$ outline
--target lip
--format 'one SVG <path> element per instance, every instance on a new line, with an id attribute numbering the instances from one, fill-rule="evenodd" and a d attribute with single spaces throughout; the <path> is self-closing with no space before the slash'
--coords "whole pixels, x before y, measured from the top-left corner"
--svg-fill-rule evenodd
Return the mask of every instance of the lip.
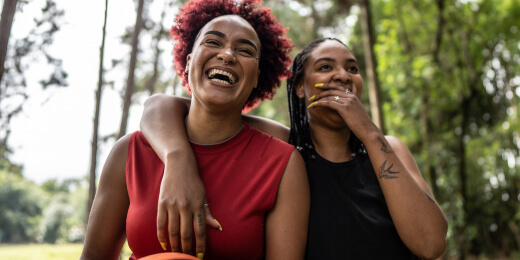
<path id="1" fill-rule="evenodd" d="M 230 69 L 226 67 L 218 66 L 208 68 L 205 72 L 205 75 L 208 80 L 213 84 L 220 86 L 226 87 L 230 87 L 234 86 L 238 83 L 240 79 L 237 74 L 237 73 Z M 233 75 L 236 79 L 235 83 L 231 84 L 225 84 L 214 81 L 211 80 L 208 75 L 209 73 L 212 69 L 216 69 L 225 71 Z"/>

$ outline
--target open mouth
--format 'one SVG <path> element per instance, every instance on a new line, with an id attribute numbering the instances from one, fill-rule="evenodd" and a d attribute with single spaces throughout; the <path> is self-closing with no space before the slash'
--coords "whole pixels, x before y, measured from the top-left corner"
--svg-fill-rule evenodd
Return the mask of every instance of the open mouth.
<path id="1" fill-rule="evenodd" d="M 214 81 L 222 84 L 226 84 L 230 85 L 235 83 L 237 79 L 237 77 L 229 72 L 223 70 L 217 69 L 210 69 L 208 72 L 208 78 L 212 81 Z"/>

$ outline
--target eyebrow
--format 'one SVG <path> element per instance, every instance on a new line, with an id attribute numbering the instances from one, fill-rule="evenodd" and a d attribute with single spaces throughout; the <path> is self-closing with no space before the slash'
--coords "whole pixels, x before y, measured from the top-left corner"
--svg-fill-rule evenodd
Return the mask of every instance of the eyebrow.
<path id="1" fill-rule="evenodd" d="M 318 64 L 316 63 L 323 61 L 336 62 L 336 60 L 332 58 L 326 57 L 322 58 L 320 58 L 315 61 L 314 64 Z M 357 60 L 353 58 L 349 58 L 348 60 L 347 58 L 347 62 L 353 62 L 357 63 Z"/>
<path id="2" fill-rule="evenodd" d="M 204 35 L 212 34 L 222 38 L 227 38 L 225 34 L 219 31 L 213 30 L 206 32 Z M 258 51 L 257 46 L 251 41 L 247 39 L 238 39 L 237 42 L 247 44 L 251 46 L 256 50 L 254 51 Z"/>

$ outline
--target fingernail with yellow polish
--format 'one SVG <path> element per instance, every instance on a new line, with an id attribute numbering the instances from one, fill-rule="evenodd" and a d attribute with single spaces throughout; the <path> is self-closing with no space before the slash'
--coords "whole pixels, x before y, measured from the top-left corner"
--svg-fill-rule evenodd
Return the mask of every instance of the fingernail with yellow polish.
<path id="1" fill-rule="evenodd" d="M 197 256 L 197 258 L 202 259 L 203 259 L 204 253 L 198 253 Z"/>
<path id="2" fill-rule="evenodd" d="M 213 220 L 218 224 L 218 228 L 221 232 L 223 229 L 220 223 L 215 219 Z"/>
<path id="3" fill-rule="evenodd" d="M 309 100 L 310 101 L 314 99 L 315 97 L 315 95 L 314 95 L 310 97 Z"/>
<path id="4" fill-rule="evenodd" d="M 162 249 L 166 251 L 166 243 L 164 242 L 160 242 Z"/>
<path id="5" fill-rule="evenodd" d="M 314 87 L 323 87 L 324 85 L 324 83 L 319 83 L 314 85 L 316 86 Z"/>
<path id="6" fill-rule="evenodd" d="M 310 108 L 316 104 L 318 102 L 314 102 L 312 103 L 307 107 Z"/>

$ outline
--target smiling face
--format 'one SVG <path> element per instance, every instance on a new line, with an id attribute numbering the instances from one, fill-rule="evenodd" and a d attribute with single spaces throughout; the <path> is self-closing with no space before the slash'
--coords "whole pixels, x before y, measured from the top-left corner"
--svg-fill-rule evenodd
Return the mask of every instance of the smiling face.
<path id="1" fill-rule="evenodd" d="M 260 54 L 260 41 L 255 31 L 249 23 L 237 15 L 227 15 L 213 19 L 202 28 L 194 44 L 192 53 L 188 56 L 189 80 L 194 99 L 204 103 L 215 105 L 231 105 L 241 110 L 248 98 L 252 90 L 256 86 L 260 72 L 258 58 Z"/>
<path id="2" fill-rule="evenodd" d="M 296 93 L 301 98 L 305 98 L 307 107 L 311 102 L 308 98 L 325 90 L 314 86 L 319 83 L 337 83 L 342 84 L 347 88 L 352 89 L 354 84 L 357 90 L 357 97 L 361 98 L 363 87 L 363 80 L 359 72 L 359 66 L 355 57 L 347 47 L 338 41 L 332 40 L 326 40 L 318 45 L 311 53 L 304 66 L 304 75 L 301 81 L 296 87 Z M 335 121 L 344 123 L 343 119 L 334 110 L 334 113 L 326 113 L 333 110 L 326 108 L 308 109 L 310 120 L 311 120 L 329 115 L 333 117 Z"/>

